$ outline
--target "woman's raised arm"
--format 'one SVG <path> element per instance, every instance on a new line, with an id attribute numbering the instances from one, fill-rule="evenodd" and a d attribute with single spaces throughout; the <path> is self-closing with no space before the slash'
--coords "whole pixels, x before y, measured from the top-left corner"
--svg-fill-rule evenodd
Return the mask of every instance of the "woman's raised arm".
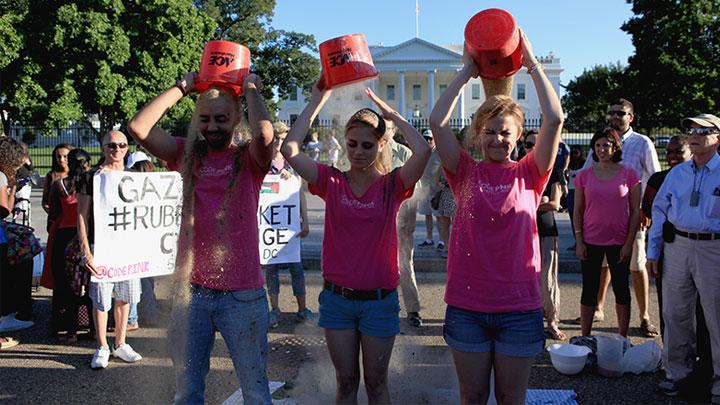
<path id="1" fill-rule="evenodd" d="M 317 169 L 316 162 L 301 151 L 302 142 L 310 128 L 311 124 L 331 94 L 331 90 L 327 89 L 319 90 L 318 83 L 313 87 L 311 99 L 293 124 L 288 134 L 281 147 L 281 152 L 296 172 L 308 183 L 314 185 L 317 181 Z"/>

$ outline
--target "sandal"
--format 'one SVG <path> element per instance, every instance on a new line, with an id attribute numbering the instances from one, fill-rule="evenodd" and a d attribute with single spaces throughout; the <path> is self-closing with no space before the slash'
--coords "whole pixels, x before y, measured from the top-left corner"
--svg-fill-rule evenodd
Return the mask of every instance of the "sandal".
<path id="1" fill-rule="evenodd" d="M 659 334 L 658 329 L 653 325 L 652 325 L 648 319 L 643 319 L 641 323 L 640 328 L 641 334 L 648 338 L 657 337 Z"/>
<path id="2" fill-rule="evenodd" d="M 18 341 L 12 338 L 4 337 L 0 337 L 0 350 L 11 348 L 18 345 L 19 343 Z"/>

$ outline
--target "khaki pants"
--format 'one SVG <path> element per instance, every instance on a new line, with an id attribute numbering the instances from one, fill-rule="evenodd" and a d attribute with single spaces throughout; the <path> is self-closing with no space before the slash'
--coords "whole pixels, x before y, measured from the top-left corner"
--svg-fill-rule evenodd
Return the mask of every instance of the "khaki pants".
<path id="1" fill-rule="evenodd" d="M 402 204 L 398 213 L 397 222 L 398 248 L 398 257 L 400 272 L 400 286 L 405 307 L 406 312 L 420 312 L 420 306 L 418 290 L 415 276 L 413 260 L 414 241 L 413 234 L 415 230 L 417 205 L 417 200 L 407 200 Z"/>
<path id="2" fill-rule="evenodd" d="M 541 270 L 540 287 L 542 294 L 542 304 L 544 315 L 548 321 L 555 323 L 559 322 L 560 292 L 558 278 L 558 269 L 559 265 L 558 254 L 558 238 L 554 236 L 548 236 L 544 237 L 540 237 L 541 261 Z"/>
<path id="3" fill-rule="evenodd" d="M 712 391 L 712 395 L 720 395 L 720 240 L 701 241 L 689 239 L 676 234 L 675 241 L 664 245 L 664 263 L 662 272 L 663 316 L 665 321 L 663 359 L 667 377 L 674 381 L 682 380 L 692 371 L 696 348 L 696 323 L 695 310 L 698 293 L 700 298 L 710 337 L 713 369 L 714 373 Z"/>

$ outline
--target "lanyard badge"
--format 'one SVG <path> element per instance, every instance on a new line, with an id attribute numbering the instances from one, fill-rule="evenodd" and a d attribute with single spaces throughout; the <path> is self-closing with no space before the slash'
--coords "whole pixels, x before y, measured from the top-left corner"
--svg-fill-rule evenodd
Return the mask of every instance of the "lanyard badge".
<path id="1" fill-rule="evenodd" d="M 700 195 L 699 191 L 697 191 L 693 190 L 691 194 L 690 203 L 690 207 L 697 207 L 699 204 Z"/>

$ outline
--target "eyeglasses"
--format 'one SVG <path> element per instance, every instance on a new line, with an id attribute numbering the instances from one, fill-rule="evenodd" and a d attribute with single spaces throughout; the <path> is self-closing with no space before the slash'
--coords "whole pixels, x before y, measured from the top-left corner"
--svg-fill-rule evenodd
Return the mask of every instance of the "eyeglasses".
<path id="1" fill-rule="evenodd" d="M 113 150 L 118 149 L 124 149 L 128 147 L 128 144 L 124 142 L 120 142 L 118 143 L 114 142 L 111 142 L 107 143 L 103 146 L 107 146 L 108 148 Z"/>
<path id="2" fill-rule="evenodd" d="M 535 143 L 529 142 L 525 142 L 524 145 L 525 148 L 533 148 L 535 145 Z"/>
<path id="3" fill-rule="evenodd" d="M 686 134 L 689 135 L 701 135 L 705 136 L 719 133 L 715 128 L 699 127 L 697 128 L 689 128 L 686 130 Z"/>
<path id="4" fill-rule="evenodd" d="M 610 110 L 612 111 L 608 111 L 608 116 L 617 116 L 622 117 L 629 114 L 630 113 L 622 110 Z"/>
<path id="5" fill-rule="evenodd" d="M 615 147 L 615 144 L 613 143 L 604 143 L 602 144 L 596 143 L 595 146 L 598 149 L 610 149 Z"/>
<path id="6" fill-rule="evenodd" d="M 666 148 L 665 153 L 666 155 L 675 154 L 681 155 L 684 154 L 687 149 L 685 148 Z"/>

